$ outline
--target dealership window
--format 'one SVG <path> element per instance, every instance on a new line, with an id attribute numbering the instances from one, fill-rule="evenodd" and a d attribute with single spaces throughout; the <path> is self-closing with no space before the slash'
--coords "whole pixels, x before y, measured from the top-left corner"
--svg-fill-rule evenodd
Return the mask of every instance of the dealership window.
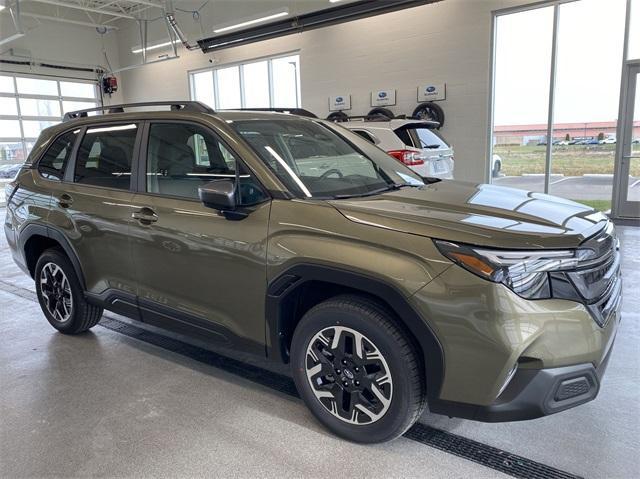
<path id="1" fill-rule="evenodd" d="M 274 57 L 266 59 L 190 73 L 191 98 L 204 103 L 216 109 L 253 108 L 267 108 L 272 107 L 291 108 L 300 106 L 299 55 L 291 55 Z"/>
<path id="2" fill-rule="evenodd" d="M 81 109 L 96 107 L 98 102 L 96 82 L 51 79 L 39 77 L 31 77 L 1 73 L 0 78 L 0 165 L 10 163 L 19 163 L 24 161 L 42 130 L 60 122 L 65 112 Z"/>
<path id="3" fill-rule="evenodd" d="M 495 18 L 493 89 L 490 171 L 493 183 L 553 194 L 588 204 L 606 212 L 611 208 L 621 70 L 622 65 L 626 0 L 610 0 L 604 5 L 600 0 L 551 1 L 541 6 L 497 12 Z M 594 35 L 593 31 L 606 31 L 608 35 Z"/>

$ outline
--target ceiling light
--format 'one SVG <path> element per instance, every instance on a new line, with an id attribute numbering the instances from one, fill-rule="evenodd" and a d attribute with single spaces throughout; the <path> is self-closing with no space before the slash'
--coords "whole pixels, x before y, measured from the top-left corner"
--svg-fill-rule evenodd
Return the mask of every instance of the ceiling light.
<path id="1" fill-rule="evenodd" d="M 288 9 L 281 11 L 276 13 L 261 17 L 249 20 L 236 24 L 220 28 L 214 29 L 214 33 L 220 33 L 235 29 L 244 27 L 274 19 L 289 15 Z"/>
<path id="2" fill-rule="evenodd" d="M 173 42 L 170 41 L 162 43 L 148 46 L 144 49 L 141 47 L 137 47 L 132 49 L 131 52 L 135 54 L 140 53 L 144 50 L 148 51 L 165 47 L 171 46 Z M 178 39 L 173 43 L 177 45 L 180 43 Z"/>
<path id="3" fill-rule="evenodd" d="M 330 3 L 336 3 L 342 0 L 329 0 Z"/>
<path id="4" fill-rule="evenodd" d="M 0 11 L 4 10 L 5 8 L 5 6 L 4 5 L 0 5 Z"/>

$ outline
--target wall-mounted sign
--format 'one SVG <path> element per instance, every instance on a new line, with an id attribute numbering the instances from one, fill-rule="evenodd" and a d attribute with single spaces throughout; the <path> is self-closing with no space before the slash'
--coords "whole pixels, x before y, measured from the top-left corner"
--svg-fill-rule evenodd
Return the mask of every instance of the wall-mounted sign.
<path id="1" fill-rule="evenodd" d="M 337 95 L 329 97 L 329 110 L 332 111 L 351 110 L 351 99 L 350 95 Z"/>
<path id="2" fill-rule="evenodd" d="M 429 101 L 446 100 L 446 83 L 440 83 L 438 84 L 427 84 L 417 87 L 417 101 L 420 102 Z"/>
<path id="3" fill-rule="evenodd" d="M 371 106 L 374 107 L 387 106 L 391 106 L 396 104 L 396 89 L 390 89 L 388 90 L 380 90 L 371 92 Z"/>

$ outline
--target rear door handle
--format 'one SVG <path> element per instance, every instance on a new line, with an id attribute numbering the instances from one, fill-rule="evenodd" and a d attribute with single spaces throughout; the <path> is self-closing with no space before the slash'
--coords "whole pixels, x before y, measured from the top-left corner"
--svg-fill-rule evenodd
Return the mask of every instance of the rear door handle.
<path id="1" fill-rule="evenodd" d="M 157 221 L 158 221 L 158 216 L 151 208 L 145 207 L 141 209 L 132 213 L 131 216 L 133 219 L 138 220 L 141 224 L 148 225 Z"/>
<path id="2" fill-rule="evenodd" d="M 57 202 L 59 206 L 63 208 L 67 208 L 71 206 L 73 203 L 73 199 L 69 194 L 65 193 L 60 196 L 60 197 Z"/>

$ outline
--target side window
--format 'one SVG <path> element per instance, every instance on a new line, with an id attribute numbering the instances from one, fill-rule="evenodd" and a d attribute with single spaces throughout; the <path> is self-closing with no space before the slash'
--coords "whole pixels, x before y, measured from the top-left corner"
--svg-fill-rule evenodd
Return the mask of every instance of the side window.
<path id="1" fill-rule="evenodd" d="M 203 127 L 188 124 L 155 123 L 150 126 L 147 155 L 147 192 L 198 200 L 198 188 L 210 181 L 226 178 L 235 179 L 238 162 L 234 154 L 211 133 Z M 240 163 L 240 186 L 239 191 L 241 205 L 257 204 L 265 200 L 267 196 L 252 175 Z"/>
<path id="2" fill-rule="evenodd" d="M 68 163 L 79 130 L 68 132 L 62 135 L 55 140 L 40 160 L 38 164 L 38 170 L 41 176 L 47 179 L 60 181 L 63 179 L 67 163 Z"/>
<path id="3" fill-rule="evenodd" d="M 86 184 L 118 189 L 128 190 L 130 185 L 132 158 L 138 128 L 136 124 L 107 126 L 88 129 L 80 145 L 77 155 L 74 179 L 76 183 Z"/>
<path id="4" fill-rule="evenodd" d="M 376 141 L 375 139 L 369 132 L 362 130 L 352 130 L 352 131 L 371 143 L 376 145 Z"/>

